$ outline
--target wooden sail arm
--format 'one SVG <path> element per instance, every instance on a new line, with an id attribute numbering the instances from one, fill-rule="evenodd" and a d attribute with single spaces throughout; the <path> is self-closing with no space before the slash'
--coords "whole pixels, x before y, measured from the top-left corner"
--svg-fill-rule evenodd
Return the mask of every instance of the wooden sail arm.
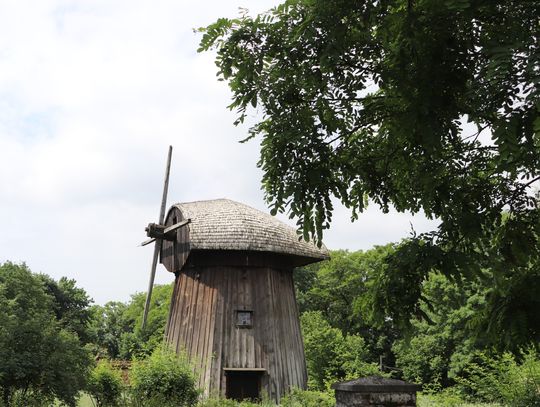
<path id="1" fill-rule="evenodd" d="M 184 226 L 188 225 L 191 221 L 191 219 L 187 219 L 170 226 L 159 225 L 154 223 L 150 223 L 146 229 L 147 236 L 151 238 L 141 243 L 141 246 L 144 246 L 153 242 L 157 239 L 161 239 L 170 241 L 174 241 L 176 237 L 176 230 Z"/>

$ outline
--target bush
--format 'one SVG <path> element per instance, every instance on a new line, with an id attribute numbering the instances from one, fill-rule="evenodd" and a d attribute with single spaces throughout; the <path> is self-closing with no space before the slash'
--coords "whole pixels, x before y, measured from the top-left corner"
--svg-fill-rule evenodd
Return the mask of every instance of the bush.
<path id="1" fill-rule="evenodd" d="M 43 394 L 32 389 L 29 389 L 25 391 L 18 389 L 11 393 L 9 402 L 6 403 L 0 400 L 0 407 L 18 407 L 22 406 L 27 407 L 49 407 L 54 404 L 55 400 L 54 396 Z"/>
<path id="2" fill-rule="evenodd" d="M 95 400 L 97 407 L 111 407 L 118 406 L 122 393 L 123 384 L 120 372 L 113 368 L 109 362 L 105 361 L 101 361 L 92 371 L 88 380 L 87 390 L 91 397 Z"/>
<path id="3" fill-rule="evenodd" d="M 304 390 L 296 389 L 292 389 L 290 393 L 283 397 L 281 404 L 282 407 L 333 407 L 335 404 L 335 400 L 332 396 L 327 393 L 321 392 Z"/>
<path id="4" fill-rule="evenodd" d="M 419 407 L 462 407 L 465 405 L 465 401 L 461 397 L 457 389 L 450 387 L 452 388 L 447 388 L 437 393 L 431 393 L 426 394 L 425 392 L 418 394 L 417 402 Z"/>
<path id="5" fill-rule="evenodd" d="M 499 402 L 509 406 L 532 407 L 540 407 L 540 359 L 536 350 L 531 348 L 521 353 L 520 363 L 515 356 L 507 352 L 499 356 L 492 357 L 484 353 L 478 353 L 474 361 L 465 367 L 463 376 L 455 378 L 459 387 L 464 394 L 472 399 L 477 399 L 488 402 Z"/>
<path id="6" fill-rule="evenodd" d="M 233 400 L 229 399 L 217 398 L 211 398 L 200 401 L 197 407 L 275 407 L 275 404 L 271 402 L 265 401 L 258 403 L 248 401 L 244 401 L 240 402 Z"/>
<path id="7" fill-rule="evenodd" d="M 286 394 L 281 401 L 280 407 L 332 407 L 335 405 L 335 401 L 334 397 L 326 393 L 322 392 L 304 390 L 296 389 L 292 389 L 290 393 Z M 256 403 L 248 401 L 244 401 L 240 402 L 228 399 L 218 398 L 212 398 L 201 401 L 198 407 L 276 407 L 275 403 L 266 399 L 263 396 L 263 401 Z"/>
<path id="8" fill-rule="evenodd" d="M 144 360 L 134 362 L 130 376 L 132 387 L 132 401 L 135 406 L 154 407 L 190 407 L 196 404 L 200 392 L 196 386 L 196 377 L 186 355 L 178 355 L 165 347 L 154 350 L 150 357 Z"/>

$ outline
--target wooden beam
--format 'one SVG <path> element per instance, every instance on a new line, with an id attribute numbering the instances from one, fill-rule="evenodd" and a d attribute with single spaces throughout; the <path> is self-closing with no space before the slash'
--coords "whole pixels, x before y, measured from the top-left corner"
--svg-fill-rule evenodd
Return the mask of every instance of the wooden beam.
<path id="1" fill-rule="evenodd" d="M 191 219 L 187 219 L 180 222 L 166 228 L 165 228 L 163 233 L 166 235 L 171 232 L 176 230 L 190 223 L 191 223 Z"/>
<path id="2" fill-rule="evenodd" d="M 154 242 L 156 239 L 157 238 L 152 238 L 150 239 L 149 239 L 141 243 L 140 246 L 145 246 L 149 244 Z"/>

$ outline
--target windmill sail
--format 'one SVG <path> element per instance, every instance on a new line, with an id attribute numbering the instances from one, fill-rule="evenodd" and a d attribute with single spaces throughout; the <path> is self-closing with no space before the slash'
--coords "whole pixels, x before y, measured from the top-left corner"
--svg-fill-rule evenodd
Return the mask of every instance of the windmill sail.
<path id="1" fill-rule="evenodd" d="M 153 288 L 158 258 L 161 247 L 162 239 L 156 237 L 155 242 L 153 258 L 151 268 L 150 277 L 142 321 L 142 328 L 144 331 L 150 306 L 151 297 Z M 163 225 L 165 214 L 169 180 L 171 160 L 172 156 L 172 146 L 169 146 L 168 156 L 167 160 L 164 183 L 162 199 L 158 224 Z"/>

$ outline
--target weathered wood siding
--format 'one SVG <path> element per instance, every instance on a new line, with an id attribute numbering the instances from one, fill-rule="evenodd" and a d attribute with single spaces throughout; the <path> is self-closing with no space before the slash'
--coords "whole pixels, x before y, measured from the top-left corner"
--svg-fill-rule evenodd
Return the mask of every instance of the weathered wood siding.
<path id="1" fill-rule="evenodd" d="M 307 373 L 291 270 L 270 267 L 249 267 L 204 265 L 187 267 L 177 274 L 167 329 L 166 339 L 177 351 L 184 349 L 196 364 L 200 375 L 200 384 L 207 394 L 225 395 L 226 386 L 224 368 L 266 368 L 262 381 L 262 387 L 276 402 L 291 387 L 305 388 L 307 383 Z M 236 327 L 236 310 L 253 310 L 253 326 L 249 328 Z"/>
<path id="2" fill-rule="evenodd" d="M 190 245 L 189 236 L 190 226 L 189 224 L 177 230 L 176 235 L 176 240 L 173 241 L 163 240 L 160 255 L 160 261 L 170 273 L 181 269 L 187 260 L 190 252 Z M 167 214 L 165 221 L 165 226 L 172 226 L 172 225 L 185 220 L 185 218 L 181 211 L 176 207 L 172 207 Z"/>

